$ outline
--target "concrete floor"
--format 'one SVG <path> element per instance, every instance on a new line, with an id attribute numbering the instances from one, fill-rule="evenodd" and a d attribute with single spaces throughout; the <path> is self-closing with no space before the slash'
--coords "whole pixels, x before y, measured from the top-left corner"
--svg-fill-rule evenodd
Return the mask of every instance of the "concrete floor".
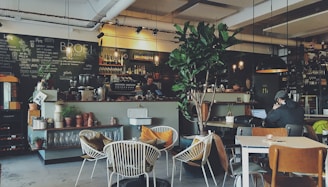
<path id="1" fill-rule="evenodd" d="M 0 186 L 3 187 L 74 187 L 75 181 L 79 171 L 82 161 L 69 162 L 63 163 L 44 165 L 36 153 L 35 152 L 29 154 L 21 155 L 0 157 L 0 162 L 2 166 L 2 171 L 0 181 Z M 86 162 L 85 166 L 79 181 L 79 187 L 103 187 L 107 186 L 105 163 L 105 159 L 98 162 L 94 176 L 91 180 L 90 177 L 93 165 L 93 162 Z M 179 181 L 179 170 L 177 169 L 175 173 L 174 186 L 179 187 L 202 187 L 206 185 L 202 175 L 197 175 L 186 172 L 183 168 L 182 173 L 182 181 Z M 172 161 L 170 159 L 169 172 L 170 177 L 166 175 L 165 157 L 163 154 L 156 164 L 156 174 L 157 178 L 165 179 L 171 183 Z M 217 185 L 222 187 L 223 173 L 219 173 L 216 177 Z M 229 187 L 233 186 L 233 178 L 227 176 L 227 180 L 225 186 Z M 213 181 L 210 175 L 208 175 L 209 186 L 215 186 Z M 259 179 L 260 184 L 257 186 L 263 186 Z"/>

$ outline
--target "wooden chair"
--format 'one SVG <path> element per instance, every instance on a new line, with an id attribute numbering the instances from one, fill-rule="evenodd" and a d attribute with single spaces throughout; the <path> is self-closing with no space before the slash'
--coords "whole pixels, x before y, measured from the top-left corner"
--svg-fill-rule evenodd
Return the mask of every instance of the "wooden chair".
<path id="1" fill-rule="evenodd" d="M 272 170 L 272 174 L 264 174 L 265 186 L 269 186 L 270 183 L 272 187 L 280 186 L 278 187 L 291 187 L 295 186 L 300 187 L 310 187 L 314 186 L 323 187 L 323 180 L 322 176 L 323 170 L 323 163 L 326 156 L 326 148 L 322 147 L 308 148 L 297 148 L 287 147 L 279 145 L 272 145 L 269 149 L 269 165 Z M 308 176 L 297 176 L 285 175 L 277 172 L 285 172 L 289 173 L 294 172 L 308 173 L 317 174 L 317 182 L 312 178 Z"/>
<path id="2" fill-rule="evenodd" d="M 304 126 L 307 132 L 307 134 L 309 138 L 319 142 L 320 141 L 312 126 L 310 125 L 306 125 Z"/>
<path id="3" fill-rule="evenodd" d="M 267 136 L 265 135 L 272 134 L 274 136 L 288 136 L 288 133 L 286 128 L 265 128 L 257 127 L 253 127 L 252 130 L 252 135 L 255 136 Z"/>

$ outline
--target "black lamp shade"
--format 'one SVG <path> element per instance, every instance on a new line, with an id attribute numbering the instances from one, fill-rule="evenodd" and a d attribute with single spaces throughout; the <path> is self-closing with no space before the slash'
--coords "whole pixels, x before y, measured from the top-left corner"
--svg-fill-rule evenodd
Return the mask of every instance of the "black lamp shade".
<path id="1" fill-rule="evenodd" d="M 256 72 L 259 73 L 278 73 L 287 72 L 288 70 L 287 65 L 280 57 L 276 56 L 270 56 L 270 57 L 263 60 L 256 68 Z"/>

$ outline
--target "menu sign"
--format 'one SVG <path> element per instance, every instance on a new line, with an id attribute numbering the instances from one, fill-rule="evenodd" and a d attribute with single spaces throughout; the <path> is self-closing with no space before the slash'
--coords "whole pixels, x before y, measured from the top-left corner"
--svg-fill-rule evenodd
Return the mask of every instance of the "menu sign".
<path id="1" fill-rule="evenodd" d="M 96 74 L 98 70 L 98 54 L 99 50 L 98 43 L 63 39 L 33 36 L 18 35 L 12 34 L 0 33 L 0 72 L 10 72 L 21 78 L 40 78 L 39 68 L 42 66 L 48 66 L 44 73 L 51 73 L 52 77 L 57 81 L 65 81 L 70 80 L 74 76 L 78 76 L 78 74 L 85 73 Z M 71 53 L 65 53 L 68 45 L 71 49 Z"/>

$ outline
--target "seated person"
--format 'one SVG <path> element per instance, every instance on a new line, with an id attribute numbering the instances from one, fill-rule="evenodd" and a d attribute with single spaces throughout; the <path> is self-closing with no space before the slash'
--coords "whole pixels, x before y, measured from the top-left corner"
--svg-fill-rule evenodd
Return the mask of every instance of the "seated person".
<path id="1" fill-rule="evenodd" d="M 266 118 L 266 122 L 265 126 L 270 127 L 285 127 L 286 124 L 291 124 L 304 125 L 304 112 L 305 114 L 303 107 L 298 103 L 294 101 L 289 98 L 287 92 L 283 90 L 279 90 L 276 94 L 274 99 L 275 103 L 272 108 L 268 113 Z"/>
<path id="2" fill-rule="evenodd" d="M 143 94 L 144 95 L 146 95 L 148 90 L 150 90 L 150 91 L 153 95 L 157 95 L 156 90 L 158 90 L 158 89 L 157 85 L 153 83 L 153 78 L 150 74 L 148 77 L 147 75 L 147 80 L 146 84 L 142 85 L 141 90 L 142 88 Z"/>

